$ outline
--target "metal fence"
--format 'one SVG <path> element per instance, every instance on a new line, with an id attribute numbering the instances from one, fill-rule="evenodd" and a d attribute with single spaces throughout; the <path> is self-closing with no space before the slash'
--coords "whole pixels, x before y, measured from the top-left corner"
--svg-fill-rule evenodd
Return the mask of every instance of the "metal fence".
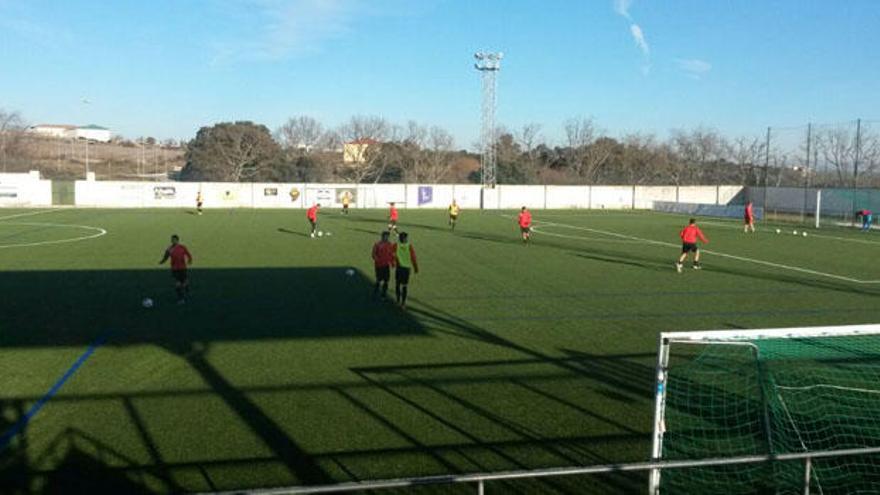
<path id="1" fill-rule="evenodd" d="M 645 473 L 656 470 L 663 470 L 726 466 L 779 462 L 803 462 L 804 476 L 803 491 L 805 495 L 812 493 L 811 474 L 815 461 L 830 458 L 876 455 L 880 454 L 880 447 L 872 447 L 769 455 L 759 455 L 693 460 L 682 460 L 613 464 L 591 466 L 459 475 L 437 476 L 344 483 L 333 485 L 212 492 L 211 495 L 288 495 L 369 492 L 403 489 L 408 491 L 431 486 L 469 486 L 472 492 L 482 495 L 495 483 L 516 480 L 531 480 L 566 477 L 581 475 L 604 475 L 616 473 Z M 648 492 L 647 483 L 644 492 Z"/>

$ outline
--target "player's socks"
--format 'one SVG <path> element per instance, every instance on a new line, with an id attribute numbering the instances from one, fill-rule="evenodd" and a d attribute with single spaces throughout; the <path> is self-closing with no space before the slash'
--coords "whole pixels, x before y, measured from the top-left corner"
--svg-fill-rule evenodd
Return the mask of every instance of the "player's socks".
<path id="1" fill-rule="evenodd" d="M 683 266 L 681 262 L 676 262 L 675 265 L 677 272 L 681 273 L 682 272 L 682 268 Z"/>
<path id="2" fill-rule="evenodd" d="M 399 304 L 401 301 L 401 288 L 399 284 L 395 287 L 396 298 L 396 302 Z"/>
<path id="3" fill-rule="evenodd" d="M 401 305 L 404 306 L 406 305 L 407 296 L 407 292 L 408 292 L 407 286 L 403 286 L 401 289 Z"/>

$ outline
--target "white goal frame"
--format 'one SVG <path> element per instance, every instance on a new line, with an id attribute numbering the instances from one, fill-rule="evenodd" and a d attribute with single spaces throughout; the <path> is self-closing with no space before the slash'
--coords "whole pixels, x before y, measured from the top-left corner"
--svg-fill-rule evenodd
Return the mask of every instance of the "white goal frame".
<path id="1" fill-rule="evenodd" d="M 653 427 L 651 461 L 656 462 L 662 461 L 662 451 L 665 426 L 666 388 L 670 348 L 672 344 L 713 344 L 744 345 L 753 347 L 757 356 L 757 348 L 750 341 L 765 339 L 806 338 L 880 335 L 880 323 L 869 325 L 858 325 L 782 328 L 743 330 L 725 330 L 682 332 L 664 332 L 660 334 L 658 348 L 658 357 L 656 374 L 655 405 Z M 661 469 L 651 469 L 649 483 L 649 495 L 659 495 L 661 473 Z M 806 473 L 806 482 L 809 483 L 809 473 Z"/>

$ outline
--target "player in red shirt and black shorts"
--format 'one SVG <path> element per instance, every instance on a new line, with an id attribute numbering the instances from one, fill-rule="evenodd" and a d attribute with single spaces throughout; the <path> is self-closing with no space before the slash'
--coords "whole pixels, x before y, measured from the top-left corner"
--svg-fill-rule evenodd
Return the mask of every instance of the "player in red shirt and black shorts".
<path id="1" fill-rule="evenodd" d="M 191 255 L 186 246 L 179 243 L 179 236 L 175 234 L 171 238 L 171 245 L 166 249 L 163 257 L 159 264 L 164 264 L 167 260 L 171 259 L 171 270 L 172 276 L 175 281 L 175 290 L 177 294 L 178 304 L 184 304 L 186 295 L 189 293 L 189 286 L 187 266 L 191 264 L 193 260 Z"/>
<path id="2" fill-rule="evenodd" d="M 530 239 L 532 216 L 525 206 L 523 206 L 520 213 L 518 217 L 518 223 L 520 227 L 522 238 L 523 244 L 527 243 Z"/>
<path id="3" fill-rule="evenodd" d="M 751 201 L 746 203 L 744 211 L 744 232 L 746 233 L 750 232 L 755 233 L 754 220 L 753 205 Z"/>
<path id="4" fill-rule="evenodd" d="M 686 259 L 689 253 L 694 253 L 693 264 L 693 269 L 697 270 L 701 269 L 700 260 L 700 252 L 696 242 L 698 238 L 704 243 L 708 243 L 708 240 L 697 226 L 695 219 L 691 218 L 688 225 L 681 230 L 679 234 L 682 241 L 682 252 L 679 258 L 675 264 L 676 269 L 680 274 L 682 271 L 683 263 Z"/>
<path id="5" fill-rule="evenodd" d="M 390 269 L 394 262 L 394 245 L 389 241 L 390 233 L 384 230 L 381 234 L 381 240 L 375 243 L 372 250 L 372 257 L 374 261 L 376 281 L 373 294 L 378 296 L 381 286 L 381 293 L 384 298 L 387 294 L 388 285 L 390 278 Z"/>
<path id="6" fill-rule="evenodd" d="M 398 230 L 397 224 L 399 217 L 398 211 L 396 207 L 394 202 L 391 202 L 390 205 L 388 230 L 397 232 Z"/>
<path id="7" fill-rule="evenodd" d="M 310 224 L 311 231 L 310 232 L 310 237 L 314 239 L 317 229 L 317 216 L 320 205 L 318 202 L 311 207 L 307 211 L 307 218 Z"/>

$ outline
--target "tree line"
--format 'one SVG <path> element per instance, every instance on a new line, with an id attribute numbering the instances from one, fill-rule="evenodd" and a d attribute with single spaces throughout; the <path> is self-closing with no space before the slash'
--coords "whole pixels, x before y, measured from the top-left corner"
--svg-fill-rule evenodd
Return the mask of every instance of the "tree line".
<path id="1" fill-rule="evenodd" d="M 564 121 L 556 144 L 549 144 L 539 123 L 528 123 L 516 129 L 498 128 L 494 145 L 497 159 L 497 178 L 499 184 L 613 184 L 658 185 L 722 184 L 837 187 L 880 186 L 880 136 L 872 127 L 849 124 L 819 127 L 786 143 L 776 133 L 729 137 L 712 128 L 674 129 L 663 139 L 648 133 L 635 132 L 614 137 L 599 127 L 592 118 L 580 117 Z M 400 125 L 377 115 L 357 115 L 332 128 L 309 116 L 293 116 L 275 130 L 251 121 L 224 122 L 200 128 L 195 137 L 184 144 L 185 164 L 179 175 L 179 180 L 228 181 L 394 183 L 480 182 L 479 153 L 458 148 L 450 132 L 442 127 L 410 121 Z M 15 146 L 26 124 L 19 113 L 0 110 L 0 163 L 21 150 Z M 367 143 L 356 161 L 342 159 L 345 143 Z"/>

